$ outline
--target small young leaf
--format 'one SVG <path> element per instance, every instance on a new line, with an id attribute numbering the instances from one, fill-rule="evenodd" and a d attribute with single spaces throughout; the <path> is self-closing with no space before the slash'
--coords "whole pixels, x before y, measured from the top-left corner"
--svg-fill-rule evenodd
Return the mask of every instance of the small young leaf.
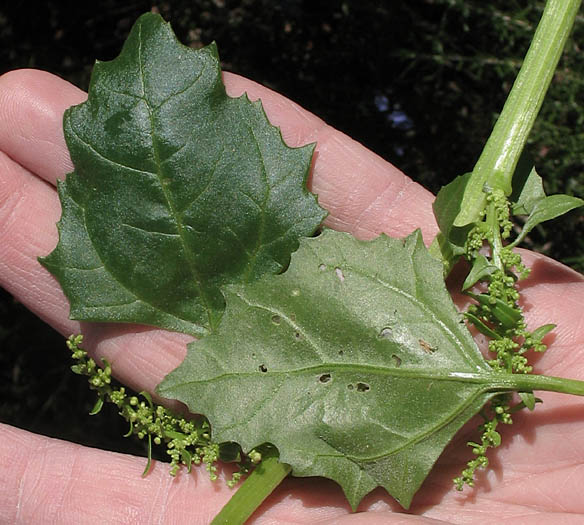
<path id="1" fill-rule="evenodd" d="M 534 341 L 541 342 L 545 336 L 546 335 L 553 330 L 557 326 L 554 324 L 546 324 L 539 327 L 531 333 L 531 337 Z"/>
<path id="2" fill-rule="evenodd" d="M 512 211 L 513 215 L 529 215 L 519 235 L 510 246 L 517 246 L 527 235 L 534 227 L 541 223 L 558 217 L 578 207 L 584 205 L 584 200 L 574 197 L 566 195 L 558 195 L 546 196 L 543 186 L 542 179 L 533 168 L 526 179 L 516 188 L 514 188 Z"/>
<path id="3" fill-rule="evenodd" d="M 535 396 L 534 396 L 533 392 L 519 392 L 518 394 L 520 398 L 524 404 L 526 408 L 531 411 L 535 408 L 536 400 Z"/>
<path id="4" fill-rule="evenodd" d="M 152 464 L 152 438 L 150 433 L 148 433 L 147 436 L 147 463 L 144 470 L 141 477 L 145 477 L 149 472 Z"/>
<path id="5" fill-rule="evenodd" d="M 440 230 L 433 243 L 430 250 L 433 257 L 443 262 L 444 275 L 448 274 L 456 262 L 465 252 L 464 246 L 469 232 L 473 225 L 469 224 L 462 227 L 454 227 L 454 222 L 460 212 L 460 208 L 465 188 L 471 182 L 472 173 L 468 173 L 456 178 L 450 183 L 440 189 L 433 204 L 433 211 Z"/>
<path id="6" fill-rule="evenodd" d="M 533 205 L 529 213 L 527 220 L 524 225 L 520 234 L 510 246 L 517 246 L 535 226 L 541 223 L 558 217 L 574 209 L 584 205 L 584 200 L 576 197 L 565 195 L 552 195 L 536 201 Z"/>
<path id="7" fill-rule="evenodd" d="M 286 267 L 300 236 L 311 235 L 326 215 L 305 187 L 314 145 L 291 149 L 285 145 L 278 129 L 270 125 L 259 102 L 251 103 L 245 94 L 237 99 L 227 97 L 221 78 L 217 51 L 214 44 L 196 51 L 180 44 L 162 17 L 148 12 L 135 23 L 119 57 L 110 62 L 97 62 L 93 72 L 87 102 L 66 111 L 64 122 L 65 135 L 75 170 L 58 187 L 64 213 L 59 224 L 60 240 L 56 250 L 40 261 L 57 277 L 71 304 L 71 317 L 80 320 L 142 323 L 194 334 L 216 327 L 225 307 L 220 288 L 225 283 L 250 282 L 265 273 L 277 273 Z"/>
<path id="8" fill-rule="evenodd" d="M 459 428 L 482 407 L 505 374 L 496 374 L 487 364 L 461 321 L 443 282 L 440 263 L 429 255 L 418 231 L 404 241 L 383 236 L 371 242 L 361 242 L 347 234 L 327 231 L 317 238 L 302 240 L 288 270 L 282 275 L 268 276 L 247 286 L 228 286 L 226 312 L 218 331 L 190 345 L 186 360 L 158 386 L 159 394 L 185 402 L 192 412 L 204 414 L 210 421 L 215 441 L 238 442 L 246 452 L 266 442 L 278 447 L 281 462 L 291 465 L 295 476 L 324 476 L 339 482 L 353 507 L 370 491 L 381 485 L 406 508 L 441 452 Z"/>
<path id="9" fill-rule="evenodd" d="M 104 401 L 102 397 L 98 397 L 93 407 L 89 413 L 89 415 L 96 415 L 102 410 L 104 403 Z"/>
<path id="10" fill-rule="evenodd" d="M 498 298 L 492 299 L 488 294 L 475 294 L 468 292 L 466 294 L 473 298 L 482 305 L 490 308 L 494 316 L 501 324 L 504 328 L 508 329 L 514 326 L 521 318 L 521 312 L 511 307 L 504 301 Z"/>
<path id="11" fill-rule="evenodd" d="M 468 319 L 475 327 L 479 332 L 483 334 L 492 339 L 500 339 L 501 337 L 499 334 L 487 326 L 483 321 L 473 314 L 469 312 L 465 312 L 464 317 Z"/>
<path id="12" fill-rule="evenodd" d="M 513 181 L 513 193 L 509 199 L 513 202 L 512 209 L 513 215 L 529 215 L 538 201 L 546 197 L 542 179 L 533 167 L 527 177 L 522 179 L 518 184 L 515 175 Z"/>
<path id="13" fill-rule="evenodd" d="M 463 194 L 465 189 L 472 179 L 472 173 L 468 173 L 457 177 L 451 182 L 440 189 L 433 204 L 433 209 L 440 231 L 449 242 L 458 247 L 464 246 L 470 226 L 460 227 L 455 227 L 454 222 L 459 213 Z"/>
<path id="14" fill-rule="evenodd" d="M 479 281 L 484 279 L 488 276 L 493 274 L 498 268 L 494 265 L 489 263 L 485 256 L 479 254 L 476 258 L 473 265 L 468 274 L 462 286 L 462 290 L 466 290 L 471 287 Z"/>
<path id="15" fill-rule="evenodd" d="M 187 472 L 191 472 L 192 464 L 192 456 L 188 450 L 184 449 L 180 452 L 182 462 L 184 463 L 187 469 Z"/>

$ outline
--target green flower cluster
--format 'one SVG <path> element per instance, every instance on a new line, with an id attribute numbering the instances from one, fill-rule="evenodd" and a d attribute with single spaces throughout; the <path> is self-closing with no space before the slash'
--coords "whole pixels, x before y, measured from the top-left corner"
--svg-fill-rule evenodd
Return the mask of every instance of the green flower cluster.
<path id="1" fill-rule="evenodd" d="M 216 463 L 219 459 L 225 461 L 239 461 L 239 471 L 235 472 L 227 484 L 232 487 L 240 480 L 241 476 L 249 472 L 250 466 L 258 462 L 258 455 L 254 451 L 242 461 L 240 451 L 234 449 L 232 445 L 220 445 L 212 441 L 209 423 L 203 416 L 189 419 L 174 413 L 161 405 L 154 404 L 148 392 L 142 392 L 137 395 L 129 395 L 123 386 L 117 387 L 112 386 L 111 365 L 104 358 L 101 369 L 81 346 L 83 338 L 81 335 L 73 335 L 67 341 L 67 346 L 71 350 L 73 358 L 76 362 L 71 368 L 74 373 L 87 376 L 90 388 L 97 393 L 97 402 L 89 414 L 93 415 L 98 414 L 106 401 L 116 405 L 120 414 L 130 425 L 126 438 L 132 435 L 148 440 L 148 461 L 143 476 L 149 472 L 151 464 L 151 444 L 166 446 L 166 452 L 170 458 L 170 474 L 175 476 L 183 465 L 190 472 L 192 465 L 204 464 L 212 480 L 217 480 Z"/>
<path id="2" fill-rule="evenodd" d="M 465 283 L 465 289 L 477 284 L 481 293 L 465 292 L 476 302 L 468 307 L 464 317 L 479 331 L 489 338 L 488 349 L 492 357 L 487 363 L 497 372 L 528 374 L 533 371 L 525 354 L 529 351 L 543 352 L 546 348 L 541 339 L 556 325 L 545 325 L 531 332 L 527 330 L 522 308 L 519 303 L 520 295 L 516 283 L 530 274 L 522 262 L 520 255 L 502 243 L 509 238 L 512 229 L 509 203 L 502 191 L 488 191 L 485 208 L 480 220 L 473 228 L 468 236 L 464 254 L 471 266 L 472 281 Z M 475 458 L 468 462 L 467 467 L 454 481 L 456 488 L 461 491 L 464 485 L 474 486 L 475 470 L 488 466 L 487 451 L 500 445 L 502 436 L 496 431 L 498 424 L 512 424 L 511 413 L 526 407 L 532 409 L 537 401 L 532 392 L 520 392 L 520 400 L 514 404 L 512 394 L 499 394 L 491 400 L 489 414 L 483 413 L 485 421 L 479 428 L 481 435 L 481 443 L 469 442 Z"/>
<path id="3" fill-rule="evenodd" d="M 505 403 L 510 400 L 510 396 L 505 395 L 494 398 L 491 404 L 491 413 L 489 417 L 483 412 L 484 423 L 478 428 L 481 432 L 481 443 L 469 442 L 466 444 L 471 447 L 473 453 L 476 457 L 467 463 L 467 468 L 462 471 L 460 476 L 454 479 L 454 484 L 457 490 L 462 490 L 465 484 L 473 488 L 476 469 L 483 469 L 488 466 L 489 461 L 486 455 L 488 449 L 498 447 L 501 443 L 501 435 L 496 429 L 499 424 L 512 424 L 512 419 L 510 413 L 510 407 Z"/>

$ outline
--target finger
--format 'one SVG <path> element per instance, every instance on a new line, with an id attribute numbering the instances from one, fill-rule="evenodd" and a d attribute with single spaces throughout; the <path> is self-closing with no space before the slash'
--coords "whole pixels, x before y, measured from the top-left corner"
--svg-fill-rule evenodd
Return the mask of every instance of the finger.
<path id="1" fill-rule="evenodd" d="M 0 176 L 2 187 L 0 206 L 4 217 L 11 217 L 0 224 L 3 250 L 0 262 L 0 283 L 21 301 L 64 334 L 79 331 L 79 325 L 67 320 L 68 303 L 59 291 L 53 278 L 37 263 L 36 256 L 50 253 L 57 241 L 55 223 L 59 215 L 59 206 L 55 192 L 34 178 L 34 174 L 53 184 L 71 168 L 62 133 L 62 113 L 67 106 L 84 99 L 84 94 L 61 79 L 47 73 L 29 70 L 13 72 L 0 78 L 0 116 L 0 146 L 7 154 Z M 394 168 L 347 137 L 327 127 L 318 119 L 284 98 L 256 84 L 232 75 L 225 75 L 232 96 L 242 89 L 248 89 L 252 98 L 262 95 L 271 118 L 277 119 L 285 137 L 294 144 L 322 138 L 323 146 L 317 155 L 313 181 L 321 185 L 331 208 L 336 209 L 338 217 L 331 214 L 330 221 L 357 233 L 371 232 L 382 202 L 391 193 L 390 188 L 395 187 L 400 199 L 413 198 L 415 185 Z M 178 365 L 184 356 L 186 338 L 177 334 L 168 335 L 158 330 L 114 326 L 93 325 L 83 328 L 89 351 L 99 344 L 99 353 L 113 363 L 116 375 L 131 385 L 150 390 L 167 373 Z M 380 180 L 387 180 L 383 198 L 372 194 Z M 408 210 L 428 209 L 424 204 L 425 191 L 420 189 L 419 207 L 407 205 Z M 358 168 L 371 175 L 375 185 L 364 184 Z M 335 160 L 335 152 L 345 156 L 352 151 L 351 162 Z M 396 204 L 386 215 L 386 219 L 400 209 Z M 407 222 L 397 222 L 393 230 L 404 228 Z M 338 192 L 335 188 L 334 176 L 339 179 Z M 26 124 L 34 119 L 34 125 Z"/>
<path id="2" fill-rule="evenodd" d="M 87 97 L 86 93 L 69 83 L 47 72 L 36 70 L 16 70 L 0 76 L 0 150 L 31 172 L 36 174 L 54 185 L 57 179 L 62 177 L 73 169 L 63 135 L 63 113 L 68 107 L 83 102 Z"/>
<path id="3" fill-rule="evenodd" d="M 141 477 L 145 464 L 145 459 L 93 449 L 33 434 L 0 424 L 0 520 L 4 523 L 24 524 L 33 523 L 87 524 L 96 523 L 192 523 L 209 524 L 222 503 L 226 501 L 230 493 L 222 479 L 213 484 L 204 469 L 194 469 L 190 475 L 183 471 L 174 478 L 169 475 L 167 465 L 155 464 L 147 477 Z"/>
<path id="4" fill-rule="evenodd" d="M 176 477 L 169 476 L 168 465 L 155 462 L 147 476 L 141 477 L 147 459 L 94 449 L 34 434 L 5 425 L 0 424 L 0 522 L 13 524 L 44 523 L 74 524 L 137 523 L 208 524 L 233 494 L 224 482 L 231 477 L 234 467 L 226 464 L 218 468 L 218 481 L 212 482 L 204 467 L 194 467 L 189 475 L 183 468 Z M 249 522 L 260 525 L 270 523 L 367 523 L 373 525 L 379 523 L 435 523 L 425 520 L 403 521 L 401 515 L 392 515 L 384 497 L 370 496 L 360 508 L 363 512 L 371 509 L 377 512 L 350 516 L 350 510 L 339 487 L 332 482 L 299 478 L 286 480 L 254 514 Z"/>
<path id="5" fill-rule="evenodd" d="M 56 236 L 54 223 L 60 217 L 60 207 L 53 188 L 0 151 L 0 285 L 11 293 L 30 309 L 61 332 L 69 333 L 79 329 L 79 324 L 67 320 L 68 305 L 56 281 L 50 277 L 37 261 L 39 255 L 47 253 L 47 249 L 54 245 Z"/>
<path id="6" fill-rule="evenodd" d="M 146 389 L 152 391 L 165 375 L 178 366 L 184 357 L 187 342 L 193 338 L 178 334 L 170 334 L 165 331 L 132 326 L 88 324 L 82 328 L 80 323 L 68 319 L 69 305 L 57 282 L 37 261 L 38 254 L 47 254 L 55 245 L 57 236 L 55 224 L 60 214 L 60 207 L 54 188 L 0 152 L 0 285 L 7 290 L 32 311 L 45 320 L 64 335 L 84 332 L 88 349 L 94 349 L 101 343 L 99 355 L 108 359 L 114 366 L 115 374 L 131 387 L 139 390 Z"/>
<path id="7" fill-rule="evenodd" d="M 436 229 L 431 209 L 432 195 L 393 166 L 345 135 L 328 126 L 321 120 L 284 97 L 254 82 L 227 72 L 224 76 L 227 92 L 235 97 L 246 91 L 252 99 L 261 98 L 268 117 L 273 124 L 280 127 L 284 138 L 291 147 L 317 141 L 311 189 L 319 195 L 319 202 L 331 213 L 326 223 L 331 227 L 350 232 L 362 238 L 371 238 L 382 232 L 392 235 L 403 235 L 421 227 L 427 243 L 435 236 Z M 20 164 L 53 184 L 72 168 L 62 132 L 62 116 L 66 108 L 85 100 L 86 94 L 65 81 L 49 73 L 32 70 L 19 70 L 0 76 L 0 149 Z"/>

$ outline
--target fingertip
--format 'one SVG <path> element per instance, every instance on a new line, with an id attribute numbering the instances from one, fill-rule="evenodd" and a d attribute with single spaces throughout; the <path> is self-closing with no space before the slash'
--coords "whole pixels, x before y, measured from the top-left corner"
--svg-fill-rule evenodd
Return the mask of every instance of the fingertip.
<path id="1" fill-rule="evenodd" d="M 63 112 L 70 106 L 83 102 L 87 95 L 81 90 L 57 76 L 44 71 L 29 69 L 21 69 L 8 72 L 0 76 L 0 149 L 22 166 L 53 184 L 66 173 L 72 170 L 72 166 L 64 139 L 62 127 Z"/>

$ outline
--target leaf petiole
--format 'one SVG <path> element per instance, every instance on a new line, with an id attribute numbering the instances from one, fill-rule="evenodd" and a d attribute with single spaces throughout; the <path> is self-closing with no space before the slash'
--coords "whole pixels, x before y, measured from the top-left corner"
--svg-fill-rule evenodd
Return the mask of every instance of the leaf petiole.
<path id="1" fill-rule="evenodd" d="M 492 378 L 489 386 L 488 391 L 492 392 L 519 391 L 517 392 L 536 391 L 546 391 L 584 396 L 584 381 L 557 377 L 533 374 L 505 373 L 496 374 L 496 379 Z M 450 378 L 459 378 L 465 382 L 470 383 L 480 383 L 484 382 L 484 377 L 480 374 L 454 372 L 450 374 Z"/>
<path id="2" fill-rule="evenodd" d="M 291 471 L 291 466 L 284 463 L 279 463 L 278 452 L 274 449 L 270 449 L 269 452 L 263 454 L 263 458 L 234 494 L 228 502 L 212 521 L 210 525 L 235 525 L 244 524 L 246 521 L 261 504 L 288 475 Z"/>

